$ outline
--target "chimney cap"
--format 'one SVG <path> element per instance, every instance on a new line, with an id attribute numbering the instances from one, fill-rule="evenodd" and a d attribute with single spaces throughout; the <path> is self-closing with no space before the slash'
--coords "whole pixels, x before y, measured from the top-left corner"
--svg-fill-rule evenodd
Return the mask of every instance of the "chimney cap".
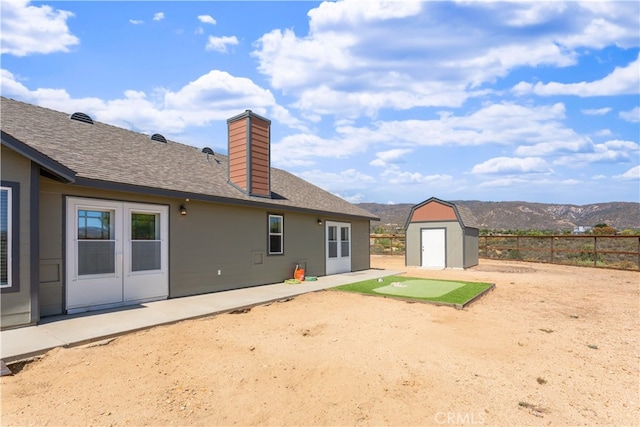
<path id="1" fill-rule="evenodd" d="M 244 112 L 232 117 L 228 119 L 227 118 L 227 123 L 235 122 L 235 121 L 249 117 L 253 117 L 263 121 L 270 125 L 272 121 L 268 119 L 253 112 L 249 109 L 248 109 L 244 111 Z"/>

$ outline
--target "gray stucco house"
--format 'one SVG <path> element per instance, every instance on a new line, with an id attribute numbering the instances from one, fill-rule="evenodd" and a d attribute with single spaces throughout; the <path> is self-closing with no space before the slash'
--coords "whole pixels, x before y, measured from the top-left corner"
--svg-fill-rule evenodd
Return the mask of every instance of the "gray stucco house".
<path id="1" fill-rule="evenodd" d="M 270 121 L 248 110 L 228 120 L 228 156 L 166 140 L 161 134 L 147 135 L 96 122 L 84 113 L 68 114 L 1 97 L 1 209 L 2 249 L 0 290 L 2 329 L 38 323 L 42 317 L 279 282 L 291 277 L 297 263 L 306 269 L 306 275 L 320 276 L 369 269 L 369 224 L 377 217 L 285 171 L 271 167 Z"/>

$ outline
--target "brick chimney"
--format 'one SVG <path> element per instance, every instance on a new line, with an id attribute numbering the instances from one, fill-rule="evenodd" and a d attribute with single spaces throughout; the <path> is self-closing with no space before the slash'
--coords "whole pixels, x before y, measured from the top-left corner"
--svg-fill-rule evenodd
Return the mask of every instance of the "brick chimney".
<path id="1" fill-rule="evenodd" d="M 253 113 L 250 109 L 227 120 L 228 130 L 229 182 L 248 195 L 263 197 L 271 197 L 270 184 L 270 120 Z"/>

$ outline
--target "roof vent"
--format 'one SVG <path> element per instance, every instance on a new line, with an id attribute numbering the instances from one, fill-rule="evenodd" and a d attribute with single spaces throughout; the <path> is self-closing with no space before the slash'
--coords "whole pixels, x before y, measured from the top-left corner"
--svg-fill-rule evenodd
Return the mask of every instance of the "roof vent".
<path id="1" fill-rule="evenodd" d="M 202 153 L 205 153 L 210 155 L 214 155 L 214 151 L 210 148 L 208 147 L 206 147 L 202 149 Z"/>
<path id="2" fill-rule="evenodd" d="M 70 117 L 71 120 L 74 120 L 89 124 L 93 124 L 94 123 L 91 117 L 88 115 L 84 113 L 80 112 L 74 112 Z"/>
<path id="3" fill-rule="evenodd" d="M 162 135 L 157 133 L 150 136 L 150 139 L 158 142 L 167 143 L 167 141 L 165 137 Z"/>

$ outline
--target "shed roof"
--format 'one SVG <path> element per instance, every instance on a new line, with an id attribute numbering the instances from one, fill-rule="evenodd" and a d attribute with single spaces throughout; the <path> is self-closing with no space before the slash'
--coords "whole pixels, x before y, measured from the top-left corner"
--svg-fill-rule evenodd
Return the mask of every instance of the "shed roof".
<path id="1" fill-rule="evenodd" d="M 185 197 L 216 202 L 259 206 L 324 214 L 336 214 L 349 217 L 374 220 L 379 219 L 366 211 L 284 170 L 271 168 L 271 198 L 249 196 L 228 183 L 228 157 L 223 155 L 203 153 L 200 149 L 169 140 L 165 143 L 152 139 L 147 135 L 95 121 L 91 124 L 70 119 L 68 114 L 6 98 L 0 97 L 2 144 L 22 154 L 41 165 L 50 175 L 63 182 L 71 182 L 81 185 L 174 197 Z"/>
<path id="2" fill-rule="evenodd" d="M 442 204 L 451 207 L 454 211 L 458 220 L 463 227 L 468 228 L 479 228 L 477 220 L 469 208 L 465 206 L 460 205 L 450 202 L 439 199 L 435 197 L 432 197 L 420 203 L 413 206 L 408 217 L 407 223 L 404 228 L 407 228 L 415 211 L 421 207 L 425 205 L 433 202 Z"/>

